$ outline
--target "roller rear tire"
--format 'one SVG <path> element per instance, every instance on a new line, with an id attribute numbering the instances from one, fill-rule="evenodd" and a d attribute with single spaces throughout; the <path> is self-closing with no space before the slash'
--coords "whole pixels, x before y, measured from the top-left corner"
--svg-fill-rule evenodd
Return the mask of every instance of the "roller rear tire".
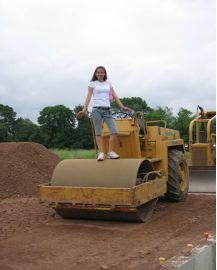
<path id="1" fill-rule="evenodd" d="M 166 198 L 171 201 L 184 201 L 186 198 L 188 193 L 189 187 L 189 173 L 186 156 L 181 152 L 177 150 L 170 150 L 168 154 L 168 178 Z"/>

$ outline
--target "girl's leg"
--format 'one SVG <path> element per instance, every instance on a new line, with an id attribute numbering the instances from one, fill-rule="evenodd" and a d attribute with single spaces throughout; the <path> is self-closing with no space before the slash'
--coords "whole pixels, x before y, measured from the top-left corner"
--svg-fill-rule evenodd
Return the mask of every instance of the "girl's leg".
<path id="1" fill-rule="evenodd" d="M 95 134 L 99 134 L 97 135 L 96 136 L 96 141 L 99 151 L 99 152 L 103 152 L 102 141 L 102 123 L 101 125 L 102 121 L 102 110 L 97 108 L 93 108 L 92 115 L 93 125 L 94 123 Z"/>
<path id="2" fill-rule="evenodd" d="M 110 110 L 106 110 L 104 113 L 104 120 L 106 123 L 109 129 L 111 135 L 110 136 L 109 144 L 108 153 L 113 152 L 113 150 L 117 136 L 118 132 L 113 116 L 112 117 L 111 112 Z"/>
<path id="3" fill-rule="evenodd" d="M 117 136 L 117 133 L 112 134 L 110 135 L 109 146 L 108 152 L 113 152 L 113 150 Z"/>
<path id="4" fill-rule="evenodd" d="M 103 152 L 102 141 L 102 135 L 96 135 L 96 141 L 98 148 L 100 152 Z"/>

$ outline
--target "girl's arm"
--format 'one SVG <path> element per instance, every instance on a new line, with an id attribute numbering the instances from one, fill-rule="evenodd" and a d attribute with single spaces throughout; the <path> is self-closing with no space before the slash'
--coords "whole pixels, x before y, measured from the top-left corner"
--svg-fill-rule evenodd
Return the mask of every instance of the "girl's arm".
<path id="1" fill-rule="evenodd" d="M 118 97 L 116 93 L 113 88 L 112 86 L 112 89 L 113 95 L 118 105 L 120 106 L 123 111 L 131 111 L 131 109 L 127 107 L 124 107 L 124 106 Z"/>
<path id="2" fill-rule="evenodd" d="M 84 106 L 82 110 L 83 111 L 78 112 L 76 115 L 76 117 L 81 118 L 85 113 L 90 102 L 93 91 L 93 90 L 92 88 L 88 86 L 88 92 L 85 102 Z"/>

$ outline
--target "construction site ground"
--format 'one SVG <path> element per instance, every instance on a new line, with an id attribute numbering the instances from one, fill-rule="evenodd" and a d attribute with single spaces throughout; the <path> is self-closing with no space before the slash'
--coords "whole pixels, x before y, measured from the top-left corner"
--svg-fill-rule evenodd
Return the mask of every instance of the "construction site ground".
<path id="1" fill-rule="evenodd" d="M 187 248 L 187 244 L 192 244 L 193 248 L 199 245 L 207 245 L 211 243 L 203 238 L 207 231 L 212 239 L 216 239 L 216 195 L 197 195 L 189 194 L 186 200 L 180 203 L 171 203 L 162 198 L 158 200 L 153 216 L 148 222 L 144 223 L 86 220 L 76 220 L 64 219 L 59 216 L 45 203 L 39 204 L 37 200 L 37 185 L 49 182 L 55 167 L 61 160 L 52 152 L 39 144 L 31 143 L 0 143 L 0 269 L 12 270 L 30 269 L 39 270 L 50 269 L 54 270 L 89 269 L 140 269 L 153 270 L 162 268 L 159 263 L 159 258 L 163 257 L 167 260 L 163 269 L 174 269 L 178 267 L 170 259 L 180 256 L 191 256 Z"/>

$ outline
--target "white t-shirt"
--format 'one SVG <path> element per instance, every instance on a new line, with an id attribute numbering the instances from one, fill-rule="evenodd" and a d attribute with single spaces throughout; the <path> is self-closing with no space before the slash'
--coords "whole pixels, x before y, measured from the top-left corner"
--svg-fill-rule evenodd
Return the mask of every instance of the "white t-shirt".
<path id="1" fill-rule="evenodd" d="M 110 107 L 109 94 L 110 90 L 110 86 L 108 82 L 107 81 L 101 82 L 97 81 L 91 81 L 88 86 L 90 86 L 93 90 L 93 96 L 94 100 L 93 107 L 95 106 Z"/>

